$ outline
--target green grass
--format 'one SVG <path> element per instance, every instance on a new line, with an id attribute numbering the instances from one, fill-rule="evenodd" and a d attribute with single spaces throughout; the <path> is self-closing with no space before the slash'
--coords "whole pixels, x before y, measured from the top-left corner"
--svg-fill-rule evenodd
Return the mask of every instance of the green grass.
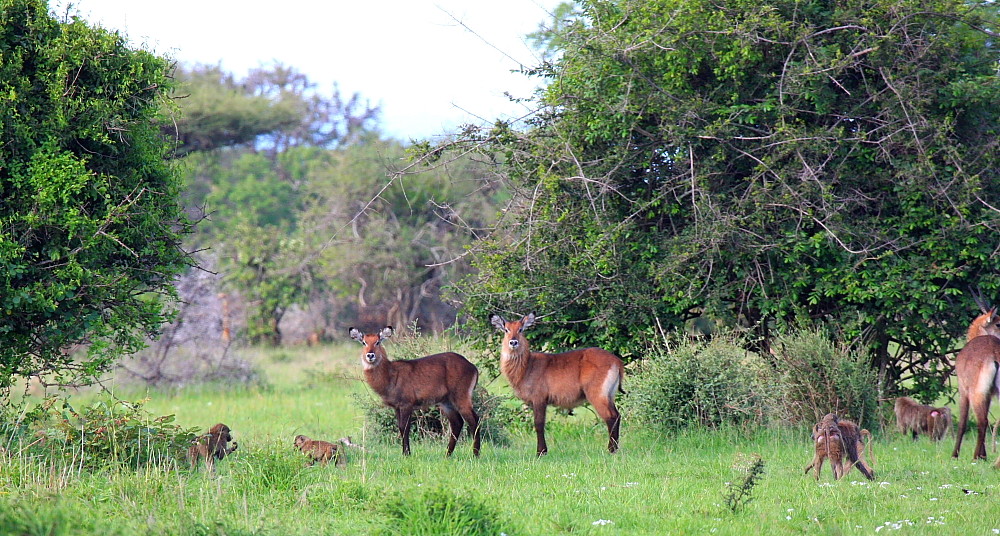
<path id="1" fill-rule="evenodd" d="M 0 468 L 0 534 L 74 535 L 79 534 L 511 534 L 874 534 L 993 534 L 1000 526 L 1000 474 L 987 463 L 971 463 L 969 444 L 958 461 L 949 457 L 953 438 L 935 444 L 923 438 L 915 442 L 893 432 L 876 435 L 876 482 L 863 481 L 856 470 L 835 483 L 827 465 L 819 482 L 802 471 L 813 455 L 805 429 L 690 431 L 666 438 L 623 423 L 621 452 L 613 456 L 606 453 L 606 431 L 589 410 L 578 410 L 573 418 L 550 414 L 548 457 L 534 457 L 534 435 L 527 427 L 514 431 L 512 447 L 498 448 L 485 444 L 481 459 L 474 459 L 465 436 L 450 460 L 444 457 L 444 442 L 415 443 L 412 457 L 402 457 L 399 444 L 368 443 L 359 435 L 363 422 L 350 394 L 370 392 L 360 380 L 354 346 L 314 350 L 281 350 L 285 355 L 274 361 L 266 352 L 250 356 L 266 370 L 267 386 L 223 391 L 200 387 L 169 393 L 115 389 L 119 397 L 151 397 L 146 409 L 156 414 L 176 413 L 180 425 L 205 428 L 220 421 L 230 425 L 241 449 L 219 464 L 215 475 L 181 469 L 117 470 L 92 474 L 15 457 Z M 305 460 L 291 445 L 298 433 L 332 441 L 347 434 L 369 447 L 368 452 L 351 452 L 348 468 L 304 467 Z M 734 513 L 726 507 L 727 482 L 740 482 L 744 476 L 735 465 L 754 453 L 765 461 L 764 473 L 750 493 L 752 500 Z"/>

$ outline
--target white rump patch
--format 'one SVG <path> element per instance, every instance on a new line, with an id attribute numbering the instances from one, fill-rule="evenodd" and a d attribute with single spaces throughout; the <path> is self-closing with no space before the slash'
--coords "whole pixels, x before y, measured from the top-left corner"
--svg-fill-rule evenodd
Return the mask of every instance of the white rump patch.
<path id="1" fill-rule="evenodd" d="M 610 368 L 603 385 L 604 391 L 609 399 L 614 399 L 617 390 L 618 390 L 620 378 L 620 372 L 617 366 Z"/>

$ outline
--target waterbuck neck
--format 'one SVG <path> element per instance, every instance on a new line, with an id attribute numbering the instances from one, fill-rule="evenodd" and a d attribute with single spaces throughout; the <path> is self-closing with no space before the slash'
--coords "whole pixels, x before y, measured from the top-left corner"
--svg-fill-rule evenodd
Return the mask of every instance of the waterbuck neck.
<path id="1" fill-rule="evenodd" d="M 368 363 L 363 357 L 363 373 L 366 381 L 372 388 L 376 392 L 381 394 L 385 392 L 393 382 L 393 370 L 392 363 L 383 355 L 373 364 Z"/>
<path id="2" fill-rule="evenodd" d="M 992 336 L 1000 339 L 1000 326 L 997 325 L 997 317 L 995 311 L 991 310 L 979 316 L 973 321 L 968 330 L 967 337 L 967 342 L 979 336 Z"/>
<path id="3" fill-rule="evenodd" d="M 504 337 L 502 344 L 500 365 L 501 371 L 514 386 L 518 385 L 524 377 L 528 368 L 531 351 L 528 343 L 522 335 L 514 338 Z M 510 342 L 512 340 L 517 341 L 517 347 L 511 347 Z"/>

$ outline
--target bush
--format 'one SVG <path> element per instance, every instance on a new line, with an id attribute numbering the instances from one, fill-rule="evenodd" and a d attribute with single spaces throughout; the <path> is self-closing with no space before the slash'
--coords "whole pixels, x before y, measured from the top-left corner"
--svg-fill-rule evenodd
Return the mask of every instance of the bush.
<path id="1" fill-rule="evenodd" d="M 777 376 L 775 380 L 782 388 L 782 404 L 792 420 L 811 424 L 817 422 L 824 414 L 831 413 L 857 420 L 862 427 L 873 429 L 879 426 L 877 376 L 862 352 L 852 352 L 846 343 L 835 344 L 829 336 L 814 330 L 799 330 L 779 337 L 772 347 L 775 355 L 774 366 Z"/>
<path id="2" fill-rule="evenodd" d="M 474 499 L 473 491 L 463 492 L 461 496 L 449 490 L 438 488 L 423 491 L 415 496 L 397 495 L 381 506 L 381 512 L 390 518 L 379 533 L 390 535 L 400 534 L 413 535 L 486 535 L 495 536 L 499 534 L 516 532 L 505 526 L 498 512 L 481 501 Z"/>
<path id="3" fill-rule="evenodd" d="M 51 397 L 24 414 L 22 419 L 0 432 L 4 436 L 4 443 L 28 456 L 42 456 L 53 459 L 61 458 L 75 466 L 90 469 L 108 466 L 118 466 L 134 468 L 149 465 L 175 466 L 184 457 L 187 448 L 196 436 L 197 430 L 182 428 L 173 423 L 174 415 L 154 416 L 142 409 L 145 400 L 134 402 L 104 398 L 77 412 L 66 399 Z"/>
<path id="4" fill-rule="evenodd" d="M 500 395 L 490 395 L 485 389 L 477 387 L 473 394 L 473 407 L 480 419 L 481 439 L 493 445 L 505 447 L 511 443 L 505 424 L 515 418 L 510 416 L 518 412 L 505 402 L 511 398 Z M 379 398 L 355 393 L 354 398 L 364 417 L 364 437 L 388 444 L 398 442 L 399 436 L 395 412 L 392 408 L 384 406 Z M 449 435 L 449 423 L 436 406 L 425 410 L 418 410 L 413 413 L 412 422 L 411 441 L 416 442 L 427 440 L 445 440 Z M 464 425 L 462 437 L 472 437 L 468 425 Z"/>
<path id="5" fill-rule="evenodd" d="M 764 424 L 770 419 L 774 411 L 776 399 L 774 386 L 767 382 L 768 364 L 758 356 L 742 348 L 738 336 L 722 334 L 707 342 L 684 342 L 672 351 L 660 351 L 637 363 L 626 377 L 626 395 L 622 401 L 623 408 L 632 417 L 656 430 L 667 432 L 690 426 L 718 427 L 725 424 Z"/>

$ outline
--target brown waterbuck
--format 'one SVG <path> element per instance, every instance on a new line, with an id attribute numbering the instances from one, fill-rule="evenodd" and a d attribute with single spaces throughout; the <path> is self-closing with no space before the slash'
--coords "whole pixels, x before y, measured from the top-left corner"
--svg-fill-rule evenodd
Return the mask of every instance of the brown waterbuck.
<path id="1" fill-rule="evenodd" d="M 982 312 L 970 325 L 967 335 L 967 343 L 958 354 L 955 361 L 955 368 L 958 381 L 959 405 L 959 419 L 956 443 L 952 456 L 958 458 L 964 434 L 966 430 L 970 403 L 973 409 L 977 423 L 978 433 L 973 459 L 986 459 L 985 439 L 988 426 L 988 415 L 992 397 L 997 396 L 1000 385 L 1000 375 L 997 370 L 1000 366 L 1000 318 L 997 314 L 996 307 L 990 307 L 977 295 L 976 301 Z"/>
<path id="2" fill-rule="evenodd" d="M 491 324 L 504 332 L 501 347 L 500 368 L 510 383 L 516 395 L 532 408 L 537 439 L 537 456 L 548 453 L 544 433 L 547 405 L 553 405 L 568 409 L 579 406 L 585 401 L 589 402 L 607 426 L 609 433 L 608 450 L 613 453 L 618 449 L 620 416 L 615 404 L 615 394 L 620 390 L 624 372 L 623 362 L 612 353 L 599 348 L 584 348 L 556 354 L 533 352 L 522 331 L 532 326 L 536 316 L 532 313 L 519 320 L 508 322 L 498 315 L 491 316 Z"/>
<path id="3" fill-rule="evenodd" d="M 472 395 L 477 384 L 479 373 L 477 367 L 460 354 L 448 352 L 431 355 L 417 359 L 390 361 L 381 342 L 393 335 L 393 329 L 390 325 L 377 333 L 365 334 L 354 328 L 350 328 L 350 337 L 365 346 L 361 353 L 364 376 L 367 382 L 380 397 L 385 405 L 394 408 L 404 455 L 410 455 L 410 438 L 411 418 L 414 410 L 437 405 L 450 424 L 450 438 L 446 455 L 451 456 L 463 426 L 463 418 L 473 436 L 473 455 L 480 456 L 480 437 L 479 418 L 473 408 Z"/>

